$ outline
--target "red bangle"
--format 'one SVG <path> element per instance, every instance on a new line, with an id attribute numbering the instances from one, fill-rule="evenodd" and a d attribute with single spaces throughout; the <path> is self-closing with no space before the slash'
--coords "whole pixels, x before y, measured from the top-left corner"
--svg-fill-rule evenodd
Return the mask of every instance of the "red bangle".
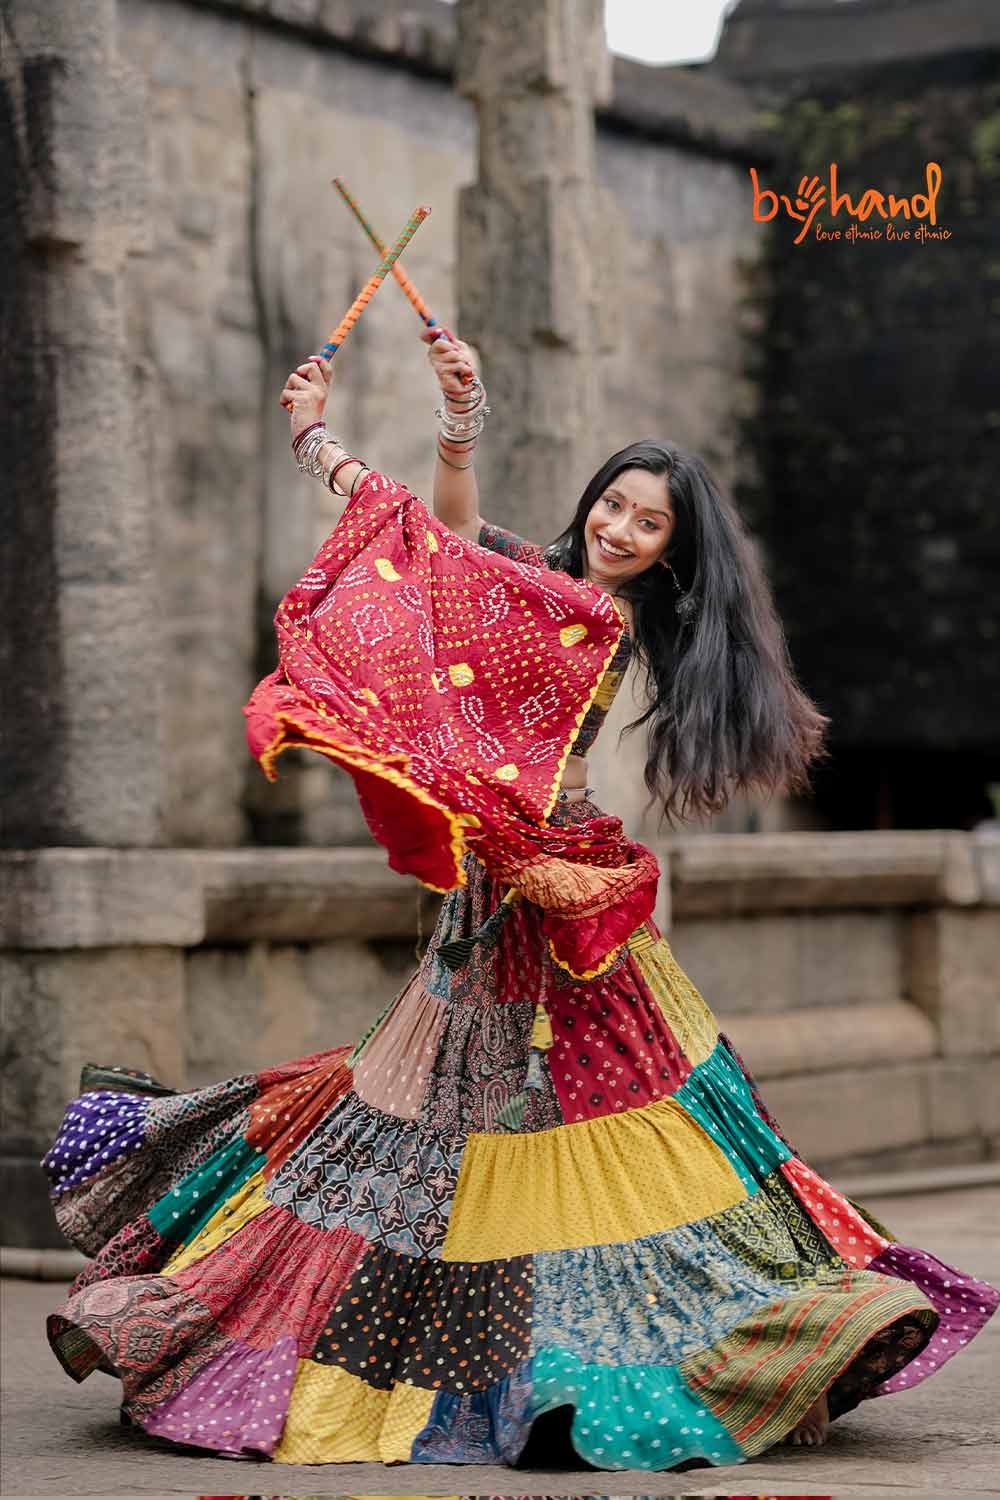
<path id="1" fill-rule="evenodd" d="M 348 464 L 360 461 L 350 456 L 338 462 L 331 473 L 328 482 L 328 486 L 332 489 L 333 485 L 340 470 Z"/>

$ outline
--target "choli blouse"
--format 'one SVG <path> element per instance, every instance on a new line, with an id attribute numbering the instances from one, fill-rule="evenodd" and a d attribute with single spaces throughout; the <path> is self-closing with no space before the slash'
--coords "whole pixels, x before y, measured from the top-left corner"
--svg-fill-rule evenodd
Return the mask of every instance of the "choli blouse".
<path id="1" fill-rule="evenodd" d="M 573 744 L 571 754 L 584 757 L 594 742 L 626 673 L 632 655 L 633 643 L 627 623 L 614 656 L 600 683 L 593 702 L 585 717 Z M 540 568 L 549 567 L 542 548 L 512 532 L 485 522 L 481 527 L 478 540 L 480 545 L 525 565 Z"/>

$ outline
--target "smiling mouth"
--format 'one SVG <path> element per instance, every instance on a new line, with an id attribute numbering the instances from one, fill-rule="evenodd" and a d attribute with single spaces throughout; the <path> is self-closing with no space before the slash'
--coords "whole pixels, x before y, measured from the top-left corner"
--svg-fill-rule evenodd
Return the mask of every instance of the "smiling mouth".
<path id="1" fill-rule="evenodd" d="M 595 538 L 602 554 L 610 558 L 615 558 L 620 560 L 624 560 L 632 556 L 631 552 L 615 548 L 610 545 L 599 535 Z"/>

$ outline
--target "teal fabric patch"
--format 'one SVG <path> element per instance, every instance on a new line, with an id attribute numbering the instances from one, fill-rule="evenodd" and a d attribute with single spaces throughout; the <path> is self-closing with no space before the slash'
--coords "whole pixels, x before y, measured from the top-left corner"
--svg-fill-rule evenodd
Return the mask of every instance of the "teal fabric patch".
<path id="1" fill-rule="evenodd" d="M 188 1244 L 220 1207 L 245 1181 L 266 1164 L 266 1156 L 248 1144 L 243 1137 L 237 1137 L 220 1148 L 149 1209 L 148 1217 L 160 1235 L 166 1240 Z"/>
<path id="2" fill-rule="evenodd" d="M 747 1190 L 751 1195 L 779 1165 L 791 1157 L 792 1152 L 761 1119 L 756 1109 L 751 1091 L 742 1072 L 724 1044 L 720 1042 L 706 1060 L 697 1066 L 673 1096 L 698 1122 L 726 1154 Z"/>
<path id="3" fill-rule="evenodd" d="M 583 1459 L 601 1469 L 667 1470 L 691 1459 L 703 1459 L 716 1466 L 743 1462 L 746 1456 L 725 1428 L 693 1394 L 675 1366 L 611 1366 L 588 1364 L 566 1350 L 550 1347 L 540 1350 L 532 1364 L 531 1418 L 567 1404 L 575 1408 L 571 1431 L 573 1446 Z"/>

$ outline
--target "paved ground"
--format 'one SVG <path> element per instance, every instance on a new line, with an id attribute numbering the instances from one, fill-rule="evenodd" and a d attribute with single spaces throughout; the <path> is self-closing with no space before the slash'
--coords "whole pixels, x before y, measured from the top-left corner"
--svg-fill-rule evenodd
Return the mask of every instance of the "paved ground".
<path id="1" fill-rule="evenodd" d="M 4 1283 L 2 1492 L 5 1496 L 102 1495 L 173 1495 L 281 1487 L 285 1494 L 379 1494 L 393 1484 L 399 1494 L 530 1490 L 550 1494 L 602 1490 L 615 1494 L 710 1495 L 728 1490 L 848 1496 L 977 1496 L 1000 1493 L 1000 1425 L 996 1395 L 1000 1388 L 1000 1319 L 996 1319 L 968 1350 L 920 1389 L 871 1403 L 836 1423 L 829 1445 L 821 1450 L 779 1449 L 744 1467 L 673 1474 L 531 1473 L 481 1467 L 352 1465 L 313 1467 L 281 1467 L 189 1456 L 117 1426 L 117 1386 L 98 1374 L 79 1387 L 68 1380 L 46 1348 L 42 1328 L 45 1313 L 59 1303 L 64 1287 L 13 1280 Z M 1000 1280 L 1000 1190 L 967 1190 L 870 1201 L 869 1205 L 903 1242 L 925 1246 L 953 1264 L 996 1283 Z"/>

